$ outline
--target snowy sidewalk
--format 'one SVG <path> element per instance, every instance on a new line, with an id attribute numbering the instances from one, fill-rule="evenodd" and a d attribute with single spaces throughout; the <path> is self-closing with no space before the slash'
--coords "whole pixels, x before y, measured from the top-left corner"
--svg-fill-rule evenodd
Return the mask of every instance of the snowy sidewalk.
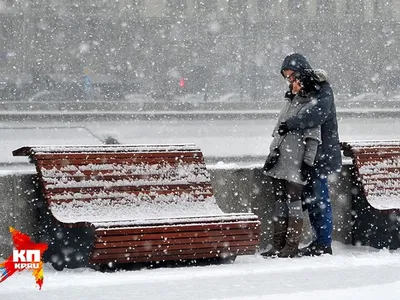
<path id="1" fill-rule="evenodd" d="M 215 299 L 224 300 L 287 299 L 292 296 L 297 300 L 308 299 L 380 299 L 398 299 L 400 287 L 400 250 L 391 253 L 386 250 L 378 250 L 367 247 L 355 247 L 334 243 L 335 255 L 312 258 L 307 257 L 292 259 L 264 259 L 257 255 L 239 257 L 233 265 L 216 265 L 196 267 L 163 268 L 138 271 L 121 271 L 113 273 L 101 273 L 88 269 L 66 270 L 62 272 L 57 272 L 47 265 L 45 269 L 43 290 L 38 290 L 31 274 L 27 271 L 8 279 L 0 285 L 0 295 L 2 300 L 31 299 L 51 300 L 56 299 L 94 299 L 98 300 L 121 299 L 163 299 L 167 300 L 174 299 Z"/>

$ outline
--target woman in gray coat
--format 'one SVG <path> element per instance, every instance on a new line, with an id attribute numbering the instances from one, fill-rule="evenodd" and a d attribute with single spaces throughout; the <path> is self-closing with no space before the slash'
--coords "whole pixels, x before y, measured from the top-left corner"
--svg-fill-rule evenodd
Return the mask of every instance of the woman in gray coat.
<path id="1" fill-rule="evenodd" d="M 262 256 L 267 257 L 275 256 L 282 257 L 293 257 L 297 256 L 299 242 L 302 234 L 303 222 L 303 213 L 301 199 L 302 191 L 304 186 L 313 166 L 318 146 L 321 142 L 321 133 L 320 126 L 309 129 L 300 129 L 291 131 L 282 136 L 278 132 L 280 124 L 289 118 L 297 115 L 303 110 L 307 110 L 312 104 L 312 93 L 306 95 L 301 93 L 302 83 L 291 70 L 287 70 L 284 75 L 287 79 L 290 86 L 291 93 L 286 98 L 286 102 L 282 109 L 276 126 L 273 133 L 273 140 L 270 146 L 270 153 L 275 153 L 279 156 L 276 162 L 267 161 L 264 167 L 264 173 L 271 178 L 275 197 L 273 247 L 268 251 L 261 254 Z"/>

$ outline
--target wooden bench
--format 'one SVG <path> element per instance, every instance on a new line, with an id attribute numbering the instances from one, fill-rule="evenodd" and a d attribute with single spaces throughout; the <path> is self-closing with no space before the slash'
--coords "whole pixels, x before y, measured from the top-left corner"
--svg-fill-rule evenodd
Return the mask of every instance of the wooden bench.
<path id="1" fill-rule="evenodd" d="M 400 247 L 400 141 L 360 141 L 358 142 L 346 142 L 342 143 L 342 147 L 344 155 L 352 158 L 353 162 L 353 169 L 352 176 L 354 184 L 353 192 L 352 211 L 354 212 L 353 237 L 353 244 L 369 245 L 378 248 L 383 248 L 396 249 Z"/>
<path id="2" fill-rule="evenodd" d="M 195 145 L 119 145 L 85 146 L 46 146 L 24 147 L 13 151 L 13 156 L 29 156 L 36 166 L 38 177 L 38 188 L 43 198 L 38 205 L 41 228 L 39 235 L 51 245 L 45 259 L 52 262 L 55 268 L 108 265 L 149 262 L 180 261 L 207 259 L 234 260 L 237 255 L 254 254 L 259 241 L 259 221 L 256 215 L 249 213 L 225 213 L 218 207 L 202 153 Z"/>

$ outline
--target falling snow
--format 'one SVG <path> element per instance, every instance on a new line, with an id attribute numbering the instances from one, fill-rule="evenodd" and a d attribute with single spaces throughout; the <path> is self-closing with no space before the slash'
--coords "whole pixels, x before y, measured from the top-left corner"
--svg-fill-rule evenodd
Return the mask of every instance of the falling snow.
<path id="1" fill-rule="evenodd" d="M 276 119 L 287 87 L 280 73 L 281 60 L 290 52 L 300 52 L 308 58 L 312 66 L 326 70 L 335 93 L 341 141 L 398 140 L 400 135 L 400 13 L 400 1 L 372 0 L 277 1 L 273 0 L 68 0 L 0 0 L 0 162 L 0 174 L 5 181 L 10 174 L 34 174 L 35 170 L 25 157 L 13 157 L 12 151 L 23 146 L 43 145 L 49 149 L 54 145 L 157 144 L 195 143 L 203 152 L 208 168 L 228 169 L 260 167 L 266 157 Z M 50 264 L 46 264 L 43 291 L 36 290 L 28 273 L 10 278 L 0 286 L 0 299 L 199 299 L 244 300 L 288 298 L 357 299 L 397 299 L 400 287 L 399 274 L 400 260 L 399 251 L 379 250 L 367 247 L 347 246 L 334 242 L 334 256 L 314 258 L 263 260 L 259 255 L 239 257 L 234 264 L 118 271 L 114 273 L 100 273 L 88 268 L 56 272 Z M 201 203 L 192 204 L 188 195 L 168 210 L 163 210 L 162 201 L 172 201 L 168 197 L 144 207 L 134 215 L 140 224 L 146 218 L 169 217 L 172 222 L 178 210 L 183 217 L 200 216 L 210 219 L 221 212 L 212 196 Z M 129 208 L 111 207 L 99 198 L 93 206 L 77 209 L 68 204 L 51 208 L 59 218 L 82 220 L 88 216 L 100 226 L 111 219 L 121 225 L 134 214 Z M 369 192 L 378 189 L 377 197 L 371 193 L 370 204 L 379 209 L 400 209 L 398 194 L 378 194 L 381 188 L 398 189 L 398 170 L 378 175 L 386 181 L 366 187 Z M 178 176 L 174 180 L 202 182 L 209 179 L 199 174 L 193 177 Z M 64 179 L 48 183 L 59 188 L 79 185 Z M 99 167 L 114 172 L 141 172 L 144 170 L 122 170 L 105 164 Z M 362 175 L 374 173 L 381 165 L 362 167 Z M 44 176 L 60 175 L 59 170 L 44 171 Z M 397 169 L 399 160 L 383 163 Z M 134 206 L 136 201 L 121 193 L 124 198 Z M 6 220 L 15 219 L 15 212 L 4 216 Z M 63 197 L 85 198 L 81 193 Z M 134 184 L 145 185 L 147 180 L 137 180 Z M 113 185 L 132 184 L 122 180 Z M 103 184 L 89 181 L 89 185 Z M 8 238 L 1 234 L 1 242 Z M 164 178 L 166 184 L 173 179 Z"/>

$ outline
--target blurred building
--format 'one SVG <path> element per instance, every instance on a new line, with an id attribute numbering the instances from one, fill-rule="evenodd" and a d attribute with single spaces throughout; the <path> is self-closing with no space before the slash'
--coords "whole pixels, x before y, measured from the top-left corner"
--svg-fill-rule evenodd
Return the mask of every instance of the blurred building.
<path id="1" fill-rule="evenodd" d="M 355 94 L 365 91 L 391 91 L 400 85 L 400 43 L 400 0 L 191 0 L 0 0 L 0 74 L 28 74 L 34 69 L 46 74 L 80 74 L 83 67 L 87 66 L 96 74 L 112 75 L 122 81 L 134 84 L 137 92 L 148 93 L 161 97 L 172 96 L 182 92 L 182 79 L 186 80 L 185 91 L 205 90 L 209 93 L 243 92 L 256 100 L 262 100 L 281 92 L 277 85 L 282 84 L 279 72 L 280 63 L 287 52 L 296 51 L 304 53 L 313 65 L 326 69 L 337 89 L 344 93 Z M 191 82 L 197 82 L 197 87 L 191 86 Z M 199 77 L 198 81 L 193 79 L 194 74 Z"/>

